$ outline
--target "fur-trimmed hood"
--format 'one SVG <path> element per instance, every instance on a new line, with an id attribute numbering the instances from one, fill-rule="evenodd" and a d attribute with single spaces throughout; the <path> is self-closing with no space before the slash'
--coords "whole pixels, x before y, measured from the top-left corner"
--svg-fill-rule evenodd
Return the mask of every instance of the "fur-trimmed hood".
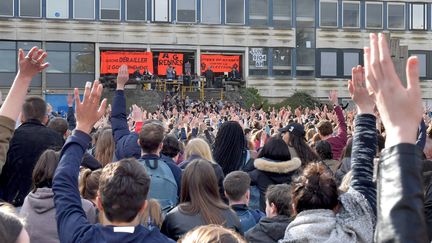
<path id="1" fill-rule="evenodd" d="M 254 167 L 259 170 L 267 172 L 282 174 L 284 174 L 297 170 L 301 165 L 301 160 L 298 158 L 292 158 L 291 160 L 287 161 L 282 161 L 278 162 L 269 160 L 264 158 L 259 158 L 254 160 Z"/>

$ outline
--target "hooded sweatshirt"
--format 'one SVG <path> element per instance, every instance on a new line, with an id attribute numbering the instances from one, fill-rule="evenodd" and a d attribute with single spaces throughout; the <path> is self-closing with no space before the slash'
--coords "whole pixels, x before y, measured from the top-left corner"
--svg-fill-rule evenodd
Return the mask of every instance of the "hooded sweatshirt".
<path id="1" fill-rule="evenodd" d="M 32 192 L 26 197 L 20 213 L 21 217 L 25 218 L 26 223 L 25 227 L 30 237 L 31 242 L 55 243 L 59 242 L 55 217 L 54 194 L 51 188 L 45 188 L 38 188 L 34 193 Z M 88 220 L 94 223 L 96 220 L 96 211 L 91 202 L 81 198 L 81 203 Z"/>

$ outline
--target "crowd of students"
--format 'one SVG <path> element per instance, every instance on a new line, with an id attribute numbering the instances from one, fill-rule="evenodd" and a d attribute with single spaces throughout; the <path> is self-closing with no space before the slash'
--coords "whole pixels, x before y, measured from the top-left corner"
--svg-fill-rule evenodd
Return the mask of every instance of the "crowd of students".
<path id="1" fill-rule="evenodd" d="M 49 66 L 44 61 L 48 53 L 34 46 L 27 55 L 20 49 L 18 55 L 19 71 L 0 110 L 0 205 L 0 242 L 282 242 L 429 242 L 432 237 L 432 185 L 431 181 L 432 133 L 422 104 L 419 83 L 419 60 L 415 57 L 409 58 L 407 64 L 407 88 L 403 87 L 394 69 L 384 35 L 370 34 L 370 46 L 364 49 L 364 68 L 359 66 L 352 68 L 352 79 L 348 81 L 348 89 L 356 108 L 351 110 L 340 107 L 336 91 L 329 94 L 330 105 L 311 108 L 289 108 L 264 110 L 259 107 L 243 108 L 240 104 L 217 101 L 202 102 L 166 97 L 156 112 L 147 112 L 134 104 L 129 113 L 123 88 L 129 78 L 127 65 L 120 66 L 112 105 L 101 99 L 103 86 L 97 81 L 86 83 L 82 101 L 77 88 L 68 98 L 68 118 L 55 117 L 43 99 L 25 96 L 32 77 Z"/>

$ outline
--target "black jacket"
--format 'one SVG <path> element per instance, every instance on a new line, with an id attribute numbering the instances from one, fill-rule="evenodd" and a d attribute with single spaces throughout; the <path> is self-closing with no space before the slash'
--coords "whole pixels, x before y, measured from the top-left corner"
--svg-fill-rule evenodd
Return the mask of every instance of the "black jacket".
<path id="1" fill-rule="evenodd" d="M 5 165 L 0 176 L 0 184 L 1 198 L 17 207 L 21 206 L 23 203 L 25 198 L 31 189 L 32 181 L 32 175 L 33 169 L 40 155 L 49 148 L 60 150 L 63 145 L 63 138 L 55 131 L 45 126 L 40 122 L 36 120 L 29 120 L 21 125 L 15 132 L 10 142 L 10 146 L 8 151 Z"/>
<path id="2" fill-rule="evenodd" d="M 249 176 L 251 177 L 251 186 L 257 186 L 260 193 L 260 210 L 265 212 L 265 193 L 268 187 L 268 186 L 276 184 L 290 184 L 292 179 L 291 178 L 301 166 L 301 162 L 299 158 L 294 158 L 288 161 L 283 161 L 279 162 L 273 161 L 263 158 L 255 159 L 254 164 L 255 169 L 249 172 Z"/>
<path id="3" fill-rule="evenodd" d="M 279 215 L 272 218 L 265 217 L 261 219 L 259 223 L 253 228 L 246 232 L 245 237 L 248 242 L 252 243 L 256 243 L 267 242 L 265 243 L 277 242 L 284 237 L 285 231 L 287 227 L 292 220 L 290 217 L 283 215 Z"/>
<path id="4" fill-rule="evenodd" d="M 429 242 L 424 211 L 422 167 L 421 152 L 419 148 L 413 144 L 400 144 L 385 149 L 381 152 L 381 156 L 378 173 L 378 219 L 375 238 L 375 242 Z"/>
<path id="5" fill-rule="evenodd" d="M 204 221 L 200 214 L 193 215 L 189 215 L 182 212 L 179 208 L 179 206 L 177 206 L 167 214 L 163 223 L 161 230 L 162 233 L 171 238 L 177 241 L 181 236 L 185 234 L 189 231 L 198 226 L 207 225 Z M 223 216 L 226 222 L 223 226 L 234 230 L 240 233 L 240 223 L 238 218 L 234 211 L 230 209 L 225 209 L 220 212 Z"/>

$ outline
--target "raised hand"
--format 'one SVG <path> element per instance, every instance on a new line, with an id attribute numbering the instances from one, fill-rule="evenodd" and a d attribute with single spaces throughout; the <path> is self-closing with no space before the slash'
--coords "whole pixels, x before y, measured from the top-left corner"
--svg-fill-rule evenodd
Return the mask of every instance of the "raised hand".
<path id="1" fill-rule="evenodd" d="M 132 117 L 133 121 L 138 122 L 139 122 L 143 121 L 143 113 L 141 108 L 135 104 L 133 105 L 132 106 Z"/>
<path id="2" fill-rule="evenodd" d="M 45 62 L 44 63 L 46 56 L 47 58 L 47 53 L 43 50 L 35 46 L 30 50 L 26 56 L 25 55 L 23 50 L 19 48 L 18 59 L 18 64 L 19 68 L 18 75 L 19 75 L 30 80 L 38 73 L 40 72 L 49 66 L 49 63 Z"/>
<path id="3" fill-rule="evenodd" d="M 29 86 L 33 77 L 38 73 L 44 69 L 48 67 L 49 63 L 44 63 L 47 53 L 41 50 L 34 46 L 26 56 L 21 48 L 18 53 L 18 62 L 19 70 L 15 78 L 7 96 L 0 110 L 0 115 L 10 118 L 12 120 L 17 120 L 18 117 L 22 109 L 27 92 Z"/>
<path id="4" fill-rule="evenodd" d="M 122 65 L 121 65 L 118 71 L 117 80 L 117 90 L 123 90 L 125 85 L 129 79 L 129 78 L 128 66 L 125 64 Z"/>
<path id="5" fill-rule="evenodd" d="M 329 97 L 329 98 L 332 104 L 334 105 L 338 105 L 338 96 L 337 91 L 333 91 L 335 90 L 331 91 L 330 90 Z"/>
<path id="6" fill-rule="evenodd" d="M 365 72 L 364 68 L 359 65 L 356 67 L 352 68 L 352 80 L 348 80 L 348 89 L 351 97 L 356 104 L 357 108 L 359 114 L 364 113 L 374 114 L 374 103 L 373 99 L 369 96 L 368 91 L 366 87 Z"/>
<path id="7" fill-rule="evenodd" d="M 366 84 L 369 94 L 374 101 L 381 116 L 382 121 L 387 131 L 386 148 L 401 143 L 415 143 L 418 127 L 421 120 L 423 111 L 422 107 L 421 94 L 419 83 L 419 62 L 417 57 L 410 57 L 407 62 L 406 68 L 407 82 L 407 88 L 404 88 L 396 72 L 390 56 L 390 52 L 384 35 L 370 34 L 370 48 L 365 47 L 364 53 Z"/>
<path id="8" fill-rule="evenodd" d="M 91 131 L 94 124 L 104 115 L 108 100 L 104 99 L 99 106 L 100 99 L 102 95 L 103 87 L 98 80 L 95 80 L 91 89 L 91 82 L 87 82 L 85 86 L 84 96 L 82 102 L 80 99 L 79 92 L 77 88 L 74 89 L 75 95 L 76 119 L 76 129 L 89 134 Z"/>

